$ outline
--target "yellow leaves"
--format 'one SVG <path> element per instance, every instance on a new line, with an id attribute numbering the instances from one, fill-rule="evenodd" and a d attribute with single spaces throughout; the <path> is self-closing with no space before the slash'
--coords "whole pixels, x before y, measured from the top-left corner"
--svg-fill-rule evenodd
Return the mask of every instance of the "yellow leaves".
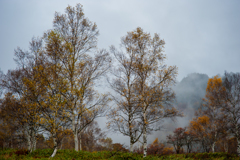
<path id="1" fill-rule="evenodd" d="M 154 144 L 154 146 L 159 144 L 159 141 L 157 137 L 152 143 L 153 146 Z"/>
<path id="2" fill-rule="evenodd" d="M 70 53 L 73 53 L 73 47 L 71 43 L 69 42 L 65 42 L 64 46 L 66 50 Z"/>
<path id="3" fill-rule="evenodd" d="M 45 118 L 40 118 L 40 124 L 45 124 L 46 122 Z"/>
<path id="4" fill-rule="evenodd" d="M 168 153 L 173 153 L 174 152 L 174 148 L 172 147 L 165 147 L 163 150 L 163 154 Z"/>
<path id="5" fill-rule="evenodd" d="M 201 117 L 197 117 L 199 118 L 192 120 L 194 121 L 190 121 L 190 124 L 189 131 L 195 134 L 196 135 L 200 136 L 200 138 L 202 138 L 201 136 L 206 136 L 204 137 L 208 136 L 208 138 L 211 134 L 211 132 L 213 128 L 212 123 L 211 125 L 210 120 L 208 116 L 205 115 Z"/>
<path id="6" fill-rule="evenodd" d="M 214 78 L 209 78 L 207 85 L 205 98 L 203 98 L 204 103 L 203 104 L 204 108 L 207 110 L 207 115 L 213 115 L 212 121 L 213 119 L 214 123 L 217 123 L 217 117 L 220 117 L 222 113 L 220 110 L 220 108 L 225 102 L 225 96 L 226 90 L 222 83 L 222 79 L 220 77 L 216 76 L 212 77 Z"/>
<path id="7" fill-rule="evenodd" d="M 205 116 L 199 117 L 198 116 L 198 120 L 197 120 L 199 124 L 205 125 L 209 124 L 209 117 L 204 115 Z"/>
<path id="8" fill-rule="evenodd" d="M 222 84 L 222 79 L 217 76 L 214 76 L 214 78 L 209 78 L 206 90 L 206 99 L 204 99 L 204 100 L 209 102 L 211 106 L 212 105 L 216 105 L 216 104 L 215 100 L 220 99 L 221 99 L 224 94 L 226 90 L 225 88 Z"/>
<path id="9" fill-rule="evenodd" d="M 222 79 L 217 76 L 214 76 L 214 78 L 209 78 L 207 87 L 206 91 L 212 91 L 210 90 L 214 89 L 219 86 L 222 86 Z"/>

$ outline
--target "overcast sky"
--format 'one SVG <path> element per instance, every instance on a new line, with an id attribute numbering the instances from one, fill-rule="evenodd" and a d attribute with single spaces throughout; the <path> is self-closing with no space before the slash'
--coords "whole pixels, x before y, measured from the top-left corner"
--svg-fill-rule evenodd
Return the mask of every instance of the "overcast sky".
<path id="1" fill-rule="evenodd" d="M 142 27 L 144 31 L 152 34 L 159 33 L 161 37 L 166 42 L 165 51 L 167 58 L 166 65 L 176 65 L 179 70 L 178 81 L 190 74 L 194 72 L 199 73 L 204 73 L 211 77 L 218 74 L 223 74 L 225 70 L 231 72 L 239 72 L 240 66 L 240 0 L 67 0 L 0 0 L 0 68 L 5 74 L 8 69 L 14 69 L 16 66 L 13 60 L 14 55 L 14 51 L 18 46 L 23 49 L 27 50 L 32 37 L 42 36 L 45 31 L 52 28 L 52 23 L 55 11 L 63 13 L 68 5 L 74 6 L 78 3 L 82 4 L 86 17 L 97 24 L 100 34 L 98 43 L 98 47 L 108 49 L 110 45 L 114 45 L 118 48 L 121 36 L 125 36 L 128 31 L 132 31 L 138 27 Z"/>

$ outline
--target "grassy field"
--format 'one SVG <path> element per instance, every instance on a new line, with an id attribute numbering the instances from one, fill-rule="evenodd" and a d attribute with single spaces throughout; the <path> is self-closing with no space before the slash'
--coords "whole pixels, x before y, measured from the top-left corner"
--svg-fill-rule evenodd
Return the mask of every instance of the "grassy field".
<path id="1" fill-rule="evenodd" d="M 120 152 L 103 151 L 101 152 L 93 152 L 81 151 L 77 152 L 73 150 L 59 150 L 56 155 L 53 159 L 60 160 L 95 160 L 93 159 L 100 160 L 134 160 L 143 159 L 142 155 L 134 153 L 135 154 L 124 152 L 126 153 Z M 199 159 L 206 160 L 204 159 L 213 160 L 240 160 L 240 158 L 235 155 L 231 154 L 223 153 L 192 153 L 190 154 L 182 154 L 164 155 L 148 156 L 143 160 L 180 160 L 185 159 L 192 160 Z M 50 156 L 53 150 L 49 149 L 47 149 L 37 150 L 31 153 L 29 153 L 25 150 L 20 150 L 7 149 L 3 150 L 0 150 L 0 160 L 18 160 L 22 159 L 27 160 L 40 159 L 45 160 L 49 159 Z"/>

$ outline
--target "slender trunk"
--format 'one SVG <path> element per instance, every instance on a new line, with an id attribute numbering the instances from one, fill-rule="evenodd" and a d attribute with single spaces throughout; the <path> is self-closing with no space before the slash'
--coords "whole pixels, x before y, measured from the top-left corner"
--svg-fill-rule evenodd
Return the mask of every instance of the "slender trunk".
<path id="1" fill-rule="evenodd" d="M 240 141 L 238 128 L 238 124 L 236 121 L 235 126 L 235 134 L 237 141 L 237 153 L 239 157 L 240 155 Z"/>
<path id="2" fill-rule="evenodd" d="M 130 152 L 133 152 L 133 147 L 134 141 L 132 127 L 132 121 L 131 123 L 132 119 L 132 114 L 131 105 L 129 102 L 129 107 L 130 105 L 129 110 L 129 114 L 128 112 L 129 115 L 128 120 L 128 124 L 130 136 Z"/>
<path id="3" fill-rule="evenodd" d="M 188 151 L 186 152 L 191 153 L 191 147 L 192 146 L 188 145 Z"/>
<path id="4" fill-rule="evenodd" d="M 57 151 L 57 146 L 56 148 L 55 146 L 54 151 L 51 156 L 52 157 L 54 157 L 56 155 Z"/>
<path id="5" fill-rule="evenodd" d="M 186 142 L 187 146 L 187 153 L 190 153 L 191 151 L 192 146 L 191 143 L 190 136 L 188 136 L 187 139 L 187 144 Z"/>
<path id="6" fill-rule="evenodd" d="M 146 113 L 144 110 L 143 117 L 143 121 L 144 119 L 143 126 L 143 145 L 144 149 L 143 153 L 143 157 L 146 157 L 147 155 L 147 137 L 146 124 L 147 126 L 146 121 Z M 145 111 L 145 108 L 144 109 Z"/>
<path id="7" fill-rule="evenodd" d="M 33 141 L 33 146 L 32 151 L 35 151 L 36 149 L 36 145 L 37 141 L 36 140 L 36 136 L 34 134 Z"/>
<path id="8" fill-rule="evenodd" d="M 240 155 L 240 140 L 238 136 L 237 138 L 237 153 L 239 157 Z"/>
<path id="9" fill-rule="evenodd" d="M 212 147 L 212 153 L 216 152 L 215 151 L 215 146 L 217 138 L 217 132 L 216 123 L 214 126 L 215 131 L 214 136 L 214 141 L 211 147 Z M 215 111 L 215 106 L 214 109 Z M 215 115 L 214 118 L 215 120 Z"/>
<path id="10" fill-rule="evenodd" d="M 212 148 L 212 153 L 216 152 L 215 151 L 215 146 L 216 142 L 214 141 L 211 148 Z"/>
<path id="11" fill-rule="evenodd" d="M 79 146 L 78 139 L 78 134 L 76 129 L 75 127 L 74 135 L 75 149 L 75 151 L 79 151 L 78 144 Z"/>
<path id="12" fill-rule="evenodd" d="M 31 151 L 31 141 L 29 132 L 28 130 L 26 135 L 27 137 L 28 151 L 32 152 Z"/>
<path id="13" fill-rule="evenodd" d="M 62 150 L 62 146 L 64 139 L 65 138 L 62 138 L 61 143 L 60 150 Z"/>
<path id="14" fill-rule="evenodd" d="M 79 146 L 81 152 L 82 149 L 82 131 L 80 131 L 79 136 Z"/>
<path id="15" fill-rule="evenodd" d="M 130 142 L 130 152 L 133 152 L 133 144 L 134 143 Z"/>
<path id="16" fill-rule="evenodd" d="M 134 139 L 133 131 L 132 130 L 131 123 L 129 123 L 130 139 L 130 152 L 133 153 L 133 146 L 135 142 Z M 129 122 L 131 118 L 130 116 L 129 120 Z"/>
<path id="17" fill-rule="evenodd" d="M 78 151 L 79 150 L 78 145 L 78 135 L 75 121 L 75 117 L 73 114 L 72 121 L 72 129 L 74 137 L 75 151 Z"/>
<path id="18" fill-rule="evenodd" d="M 32 151 L 35 151 L 36 149 L 36 132 L 33 128 L 32 133 L 31 137 L 32 141 L 31 144 L 32 142 Z"/>
<path id="19" fill-rule="evenodd" d="M 57 151 L 57 141 L 55 135 L 53 138 L 54 146 L 54 150 L 51 156 L 49 157 L 54 157 L 56 155 Z"/>
<path id="20" fill-rule="evenodd" d="M 228 141 L 224 141 L 223 144 L 224 142 L 224 150 L 227 154 L 228 150 L 228 143 L 227 145 Z"/>

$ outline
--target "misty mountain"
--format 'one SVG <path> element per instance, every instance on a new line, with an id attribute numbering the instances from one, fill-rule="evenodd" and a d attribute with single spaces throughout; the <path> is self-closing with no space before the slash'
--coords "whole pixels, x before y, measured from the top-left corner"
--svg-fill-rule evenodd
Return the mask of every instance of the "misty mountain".
<path id="1" fill-rule="evenodd" d="M 187 77 L 183 78 L 181 82 L 177 83 L 177 85 L 173 88 L 176 94 L 176 98 L 178 106 L 183 109 L 188 108 L 188 109 L 191 108 L 197 109 L 198 108 L 202 98 L 204 98 L 206 90 L 207 84 L 209 78 L 208 75 L 204 74 L 196 73 L 191 73 L 193 74 L 189 74 Z"/>
<path id="2" fill-rule="evenodd" d="M 197 73 L 193 73 L 188 75 L 188 76 L 184 78 L 173 87 L 173 89 L 176 95 L 176 101 L 175 105 L 177 109 L 181 111 L 184 115 L 184 117 L 178 117 L 174 122 L 170 119 L 168 119 L 164 120 L 161 131 L 154 133 L 152 137 L 148 139 L 152 142 L 157 136 L 161 141 L 165 141 L 167 135 L 172 134 L 172 132 L 175 128 L 188 126 L 190 121 L 194 118 L 195 111 L 199 108 L 200 105 L 202 100 L 205 96 L 206 89 L 208 80 L 209 79 L 208 75 L 204 74 Z"/>

